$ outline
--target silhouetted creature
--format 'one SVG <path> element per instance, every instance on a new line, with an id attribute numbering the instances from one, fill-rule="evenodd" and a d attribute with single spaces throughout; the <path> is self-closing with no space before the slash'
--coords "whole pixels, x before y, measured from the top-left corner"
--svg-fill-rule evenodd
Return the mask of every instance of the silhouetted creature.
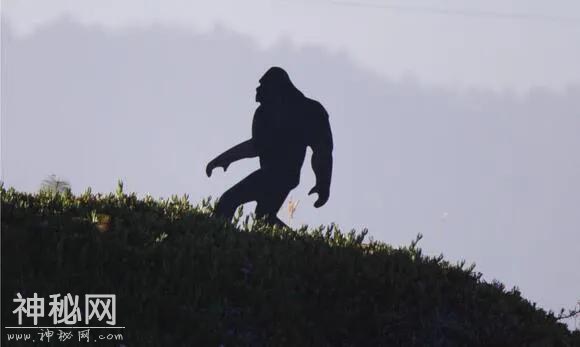
<path id="1" fill-rule="evenodd" d="M 209 162 L 206 168 L 206 172 L 209 178 L 214 168 L 221 167 L 226 171 L 231 163 L 244 158 L 259 157 L 260 168 L 226 191 L 219 200 L 215 212 L 217 216 L 230 220 L 239 205 L 252 201 L 257 201 L 255 213 L 258 218 L 265 217 L 270 224 L 286 225 L 276 215 L 290 191 L 299 184 L 300 172 L 305 157 L 306 149 L 309 145 L 313 151 L 311 163 L 316 177 L 316 184 L 308 194 L 318 193 L 318 197 L 314 205 L 317 209 L 328 201 L 332 170 L 332 159 L 333 141 L 327 112 L 320 103 L 304 96 L 292 83 L 288 75 L 281 67 L 271 67 L 259 81 L 260 85 L 256 88 L 256 100 L 260 105 L 255 112 L 252 127 L 252 138 L 233 147 Z"/>

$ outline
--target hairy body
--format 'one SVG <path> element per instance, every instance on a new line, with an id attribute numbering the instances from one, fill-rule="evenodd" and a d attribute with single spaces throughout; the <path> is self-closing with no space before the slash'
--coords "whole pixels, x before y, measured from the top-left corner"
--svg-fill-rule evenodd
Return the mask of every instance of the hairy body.
<path id="1" fill-rule="evenodd" d="M 217 216 L 230 220 L 239 205 L 252 201 L 257 201 L 256 216 L 260 218 L 264 217 L 272 224 L 284 224 L 275 216 L 289 193 L 299 184 L 300 173 L 305 157 L 307 146 L 313 150 L 312 167 L 316 176 L 316 184 L 308 194 L 318 193 L 318 198 L 314 206 L 319 207 L 328 202 L 332 172 L 332 159 L 333 141 L 327 112 L 319 102 L 306 97 L 294 87 L 285 71 L 274 66 L 260 80 L 260 84 L 256 92 L 256 100 L 262 104 L 256 109 L 252 125 L 252 138 L 237 145 L 215 158 L 207 165 L 206 172 L 209 177 L 213 169 L 217 167 L 227 168 L 232 162 L 246 158 L 259 157 L 260 168 L 235 185 L 223 194 L 219 201 L 215 211 Z"/>

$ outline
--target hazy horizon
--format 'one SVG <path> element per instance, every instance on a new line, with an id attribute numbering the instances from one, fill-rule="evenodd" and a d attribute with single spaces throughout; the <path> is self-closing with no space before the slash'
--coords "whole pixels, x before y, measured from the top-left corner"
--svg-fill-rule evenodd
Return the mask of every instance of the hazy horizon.
<path id="1" fill-rule="evenodd" d="M 426 85 L 438 87 L 483 88 L 501 92 L 510 90 L 525 92 L 537 87 L 546 87 L 562 91 L 568 86 L 580 83 L 580 47 L 577 43 L 580 36 L 580 3 L 573 0 L 546 2 L 542 0 L 494 0 L 465 2 L 460 0 L 417 0 L 413 2 L 391 2 L 318 0 L 314 1 L 252 0 L 241 3 L 235 0 L 220 0 L 212 3 L 178 0 L 166 0 L 162 4 L 140 0 L 128 0 L 121 2 L 109 0 L 74 2 L 66 0 L 55 0 L 48 2 L 33 0 L 6 1 L 2 3 L 2 15 L 10 21 L 16 36 L 30 35 L 43 26 L 60 18 L 69 17 L 81 24 L 113 32 L 144 26 L 164 26 L 193 33 L 208 33 L 221 26 L 250 38 L 262 49 L 271 49 L 281 41 L 299 46 L 320 47 L 336 53 L 347 54 L 358 64 L 385 78 L 400 79 L 413 74 Z"/>

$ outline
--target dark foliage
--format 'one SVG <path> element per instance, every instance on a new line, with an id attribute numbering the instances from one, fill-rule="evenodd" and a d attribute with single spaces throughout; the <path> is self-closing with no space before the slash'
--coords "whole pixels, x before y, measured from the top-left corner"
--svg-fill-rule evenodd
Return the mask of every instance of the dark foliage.
<path id="1" fill-rule="evenodd" d="M 33 195 L 2 189 L 2 325 L 16 324 L 13 299 L 18 291 L 25 297 L 35 292 L 47 298 L 51 294 L 113 293 L 117 295 L 117 321 L 124 326 L 125 346 L 521 346 L 580 346 L 580 332 L 571 333 L 551 312 L 545 312 L 521 297 L 516 289 L 508 291 L 499 283 L 485 283 L 479 274 L 461 264 L 453 265 L 439 257 L 428 257 L 422 254 L 416 240 L 408 247 L 396 249 L 377 241 L 363 242 L 367 231 L 342 233 L 334 226 L 295 230 L 276 228 L 238 216 L 237 227 L 209 217 L 211 205 L 208 199 L 196 207 L 191 206 L 186 197 L 156 200 L 124 194 L 121 185 L 116 194 L 94 195 L 89 192 L 75 198 L 68 190 L 63 193 L 43 192 Z"/>

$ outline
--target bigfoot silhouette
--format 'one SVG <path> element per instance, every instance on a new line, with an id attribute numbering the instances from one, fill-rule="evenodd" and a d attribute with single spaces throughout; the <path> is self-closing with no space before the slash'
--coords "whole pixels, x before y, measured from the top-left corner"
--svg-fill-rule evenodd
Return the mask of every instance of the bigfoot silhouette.
<path id="1" fill-rule="evenodd" d="M 317 182 L 308 194 L 318 193 L 318 197 L 314 205 L 317 209 L 328 201 L 332 170 L 332 160 L 333 141 L 327 112 L 320 103 L 304 96 L 292 83 L 286 71 L 279 67 L 271 67 L 259 81 L 260 85 L 256 88 L 256 101 L 260 103 L 254 114 L 252 129 L 252 138 L 233 147 L 209 162 L 206 168 L 206 174 L 210 177 L 214 168 L 221 167 L 226 171 L 231 163 L 244 158 L 259 157 L 260 168 L 226 191 L 219 200 L 215 212 L 217 216 L 230 220 L 239 205 L 252 201 L 257 201 L 255 213 L 258 218 L 265 218 L 269 224 L 285 225 L 276 215 L 290 191 L 298 185 L 307 147 L 310 146 L 313 151 L 311 163 Z"/>

